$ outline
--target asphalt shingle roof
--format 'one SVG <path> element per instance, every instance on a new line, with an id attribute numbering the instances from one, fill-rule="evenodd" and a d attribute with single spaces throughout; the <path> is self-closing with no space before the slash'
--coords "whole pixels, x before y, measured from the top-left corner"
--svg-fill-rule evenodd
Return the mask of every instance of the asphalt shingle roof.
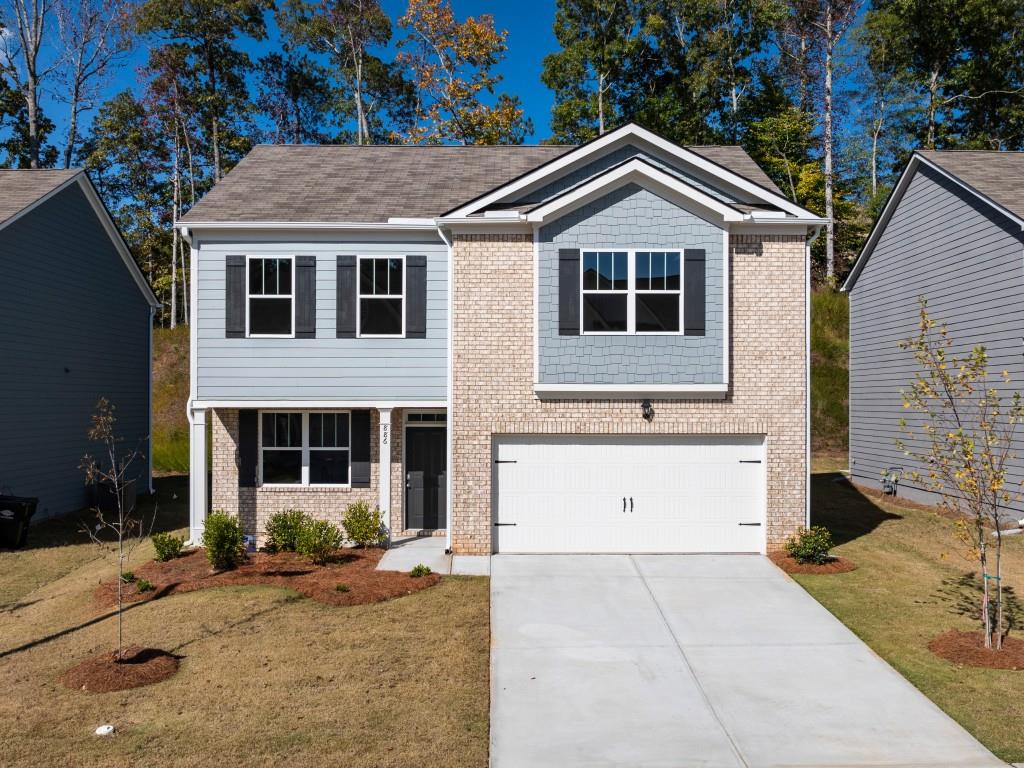
<path id="1" fill-rule="evenodd" d="M 919 150 L 917 154 L 948 172 L 978 192 L 1019 217 L 1024 218 L 1024 152 L 982 151 L 955 150 L 951 151 Z"/>
<path id="2" fill-rule="evenodd" d="M 0 223 L 4 222 L 81 172 L 80 169 L 59 170 L 45 169 L 26 169 L 22 170 L 0 169 Z"/>
<path id="3" fill-rule="evenodd" d="M 441 215 L 575 149 L 574 146 L 366 146 L 335 145 L 258 145 L 182 218 L 182 223 L 207 222 L 384 222 L 393 217 L 427 218 Z M 689 149 L 778 194 L 776 186 L 739 146 L 688 147 Z"/>

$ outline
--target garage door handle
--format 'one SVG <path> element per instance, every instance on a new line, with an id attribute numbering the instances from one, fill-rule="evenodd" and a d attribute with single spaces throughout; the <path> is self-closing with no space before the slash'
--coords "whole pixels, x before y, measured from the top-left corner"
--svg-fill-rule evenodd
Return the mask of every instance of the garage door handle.
<path id="1" fill-rule="evenodd" d="M 626 511 L 626 497 L 623 497 L 622 501 L 623 503 L 623 513 L 627 512 Z"/>
<path id="2" fill-rule="evenodd" d="M 495 527 L 504 526 L 515 526 L 518 524 L 514 523 L 508 523 L 496 522 L 493 524 Z"/>
<path id="3" fill-rule="evenodd" d="M 741 523 L 743 522 L 739 523 L 740 526 L 747 526 L 760 527 L 762 523 L 758 522 Z"/>
<path id="4" fill-rule="evenodd" d="M 631 514 L 633 511 L 633 497 L 630 497 L 629 499 L 630 509 Z"/>

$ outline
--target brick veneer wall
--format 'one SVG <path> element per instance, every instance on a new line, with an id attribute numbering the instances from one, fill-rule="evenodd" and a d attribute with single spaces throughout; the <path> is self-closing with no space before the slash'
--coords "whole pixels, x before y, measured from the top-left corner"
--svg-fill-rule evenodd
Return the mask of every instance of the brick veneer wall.
<path id="1" fill-rule="evenodd" d="M 638 400 L 538 400 L 533 390 L 533 236 L 526 234 L 455 234 L 453 245 L 453 385 L 450 421 L 453 442 L 452 543 L 455 553 L 482 554 L 491 552 L 492 435 L 516 433 L 664 434 L 761 434 L 767 437 L 767 536 L 769 549 L 776 549 L 805 521 L 806 445 L 805 237 L 789 235 L 735 235 L 730 238 L 730 391 L 724 400 L 655 400 L 655 418 L 650 424 L 641 418 Z"/>
<path id="2" fill-rule="evenodd" d="M 370 429 L 371 441 L 371 482 L 368 488 L 321 488 L 303 487 L 281 488 L 238 488 L 238 410 L 217 409 L 211 412 L 212 436 L 212 472 L 211 507 L 240 517 L 245 532 L 262 537 L 268 517 L 276 512 L 288 509 L 300 509 L 314 516 L 340 525 L 346 508 L 350 503 L 365 501 L 375 508 L 378 502 L 379 455 L 378 438 L 378 411 L 371 409 Z M 403 526 L 404 473 L 402 463 L 403 413 L 396 408 L 392 413 L 392 492 L 391 519 L 392 531 L 399 533 Z"/>

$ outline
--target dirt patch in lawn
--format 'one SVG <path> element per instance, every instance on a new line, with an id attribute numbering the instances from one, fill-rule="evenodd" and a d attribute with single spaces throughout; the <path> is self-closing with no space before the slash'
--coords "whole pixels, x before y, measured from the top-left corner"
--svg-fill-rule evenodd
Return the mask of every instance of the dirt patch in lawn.
<path id="1" fill-rule="evenodd" d="M 123 586 L 124 599 L 131 602 L 156 599 L 170 594 L 183 593 L 212 587 L 266 585 L 290 589 L 325 604 L 342 606 L 375 603 L 410 594 L 435 585 L 440 581 L 440 574 L 430 574 L 416 578 L 402 572 L 374 570 L 384 551 L 377 549 L 341 551 L 333 561 L 321 566 L 312 564 L 309 559 L 294 553 L 256 553 L 234 570 L 213 572 L 203 550 L 197 550 L 167 562 L 150 562 L 134 570 L 135 579 L 144 579 L 154 585 L 152 590 L 140 593 L 134 583 Z M 97 607 L 107 610 L 116 605 L 117 583 L 113 581 L 101 583 L 93 593 Z"/>
<path id="2" fill-rule="evenodd" d="M 92 656 L 64 673 L 59 681 L 68 688 L 95 693 L 104 693 L 135 688 L 160 682 L 172 676 L 178 671 L 179 659 L 172 654 L 158 649 L 128 646 L 119 662 L 116 657 L 116 652 L 108 651 Z"/>
<path id="3" fill-rule="evenodd" d="M 801 563 L 783 551 L 768 554 L 770 559 L 779 567 L 787 573 L 794 574 L 828 574 L 845 573 L 855 570 L 857 566 L 850 561 L 842 557 L 831 557 L 829 561 L 823 564 Z"/>
<path id="4" fill-rule="evenodd" d="M 928 644 L 928 648 L 939 657 L 958 665 L 1020 671 L 1024 669 L 1024 640 L 1013 637 L 1004 637 L 1002 650 L 997 651 L 984 648 L 984 633 L 976 631 L 968 632 L 953 629 L 935 638 Z"/>

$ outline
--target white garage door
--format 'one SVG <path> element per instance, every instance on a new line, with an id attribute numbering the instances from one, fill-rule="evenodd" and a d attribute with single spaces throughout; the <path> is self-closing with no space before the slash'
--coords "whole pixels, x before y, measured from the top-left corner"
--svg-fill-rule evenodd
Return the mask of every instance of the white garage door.
<path id="1" fill-rule="evenodd" d="M 495 437 L 493 471 L 494 549 L 506 553 L 632 553 L 763 552 L 765 544 L 765 444 L 762 436 L 676 437 L 558 435 L 554 436 L 523 435 Z"/>

